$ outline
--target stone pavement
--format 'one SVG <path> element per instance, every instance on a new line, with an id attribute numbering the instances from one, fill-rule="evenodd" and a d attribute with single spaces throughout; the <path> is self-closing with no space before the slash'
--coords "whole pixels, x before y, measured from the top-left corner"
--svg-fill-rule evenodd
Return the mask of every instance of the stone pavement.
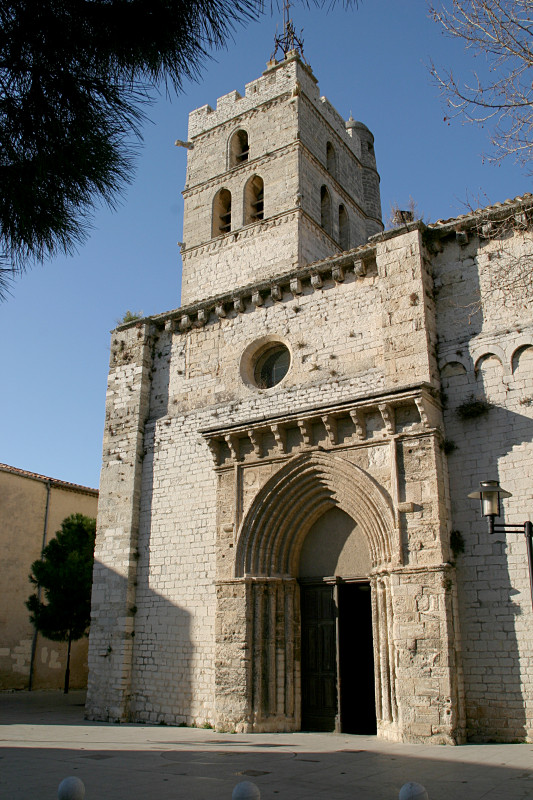
<path id="1" fill-rule="evenodd" d="M 131 724 L 121 725 L 84 721 L 84 692 L 73 691 L 67 696 L 54 692 L 0 692 L 0 798 L 19 800 L 56 800 L 59 781 L 70 775 L 80 777 L 86 786 L 86 800 L 230 800 L 235 783 L 250 779 L 259 786 L 262 800 L 313 798 L 376 800 L 396 800 L 401 786 L 409 780 L 424 784 L 431 800 L 517 800 L 533 797 L 533 744 L 499 745 L 434 746 L 388 743 L 369 736 L 306 733 L 286 734 L 217 734 L 213 730 Z"/>

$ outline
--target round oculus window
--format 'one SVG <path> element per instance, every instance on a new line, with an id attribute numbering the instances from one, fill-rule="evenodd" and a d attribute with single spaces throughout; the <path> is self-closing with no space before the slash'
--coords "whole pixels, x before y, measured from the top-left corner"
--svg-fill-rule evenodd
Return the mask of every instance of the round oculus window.
<path id="1" fill-rule="evenodd" d="M 290 364 L 290 353 L 287 347 L 279 342 L 268 348 L 259 356 L 255 364 L 253 373 L 256 386 L 261 389 L 271 388 L 281 382 L 289 370 Z"/>

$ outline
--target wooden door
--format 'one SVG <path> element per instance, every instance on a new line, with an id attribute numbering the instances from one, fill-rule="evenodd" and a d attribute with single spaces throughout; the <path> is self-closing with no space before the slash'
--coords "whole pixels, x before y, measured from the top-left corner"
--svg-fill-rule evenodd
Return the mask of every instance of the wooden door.
<path id="1" fill-rule="evenodd" d="M 301 661 L 302 683 L 302 730 L 323 731 L 335 731 L 337 712 L 337 633 L 336 606 L 334 592 L 336 586 L 327 584 L 315 585 L 303 585 L 301 587 Z"/>

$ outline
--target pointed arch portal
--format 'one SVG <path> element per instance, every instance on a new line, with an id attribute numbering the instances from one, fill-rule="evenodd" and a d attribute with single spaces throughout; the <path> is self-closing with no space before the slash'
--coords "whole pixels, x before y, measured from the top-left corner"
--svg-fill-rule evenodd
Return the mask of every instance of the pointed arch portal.
<path id="1" fill-rule="evenodd" d="M 243 521 L 238 539 L 235 563 L 235 577 L 256 576 L 296 576 L 300 549 L 311 525 L 330 508 L 337 506 L 351 516 L 358 525 L 358 529 L 367 539 L 373 567 L 389 564 L 393 550 L 392 537 L 395 525 L 392 507 L 384 492 L 368 474 L 344 459 L 324 453 L 313 453 L 296 457 L 278 471 L 258 493 Z"/>
<path id="2" fill-rule="evenodd" d="M 316 607 L 315 593 L 299 585 L 297 578 L 302 547 L 309 531 L 329 510 L 340 509 L 355 522 L 355 535 L 365 540 L 373 575 L 358 576 L 358 609 L 365 608 L 366 626 L 373 641 L 377 704 L 374 717 L 392 724 L 395 710 L 389 639 L 390 615 L 387 604 L 388 575 L 376 576 L 376 570 L 390 569 L 394 551 L 395 518 L 390 500 L 385 492 L 368 473 L 337 455 L 314 452 L 295 457 L 279 469 L 260 489 L 244 517 L 237 539 L 233 580 L 218 583 L 218 637 L 217 706 L 218 726 L 252 731 L 299 730 L 302 723 L 302 677 L 300 660 L 302 625 L 306 636 L 310 625 L 301 618 L 301 608 Z M 323 583 L 324 607 L 332 603 L 338 608 L 339 597 L 347 598 L 347 590 L 340 590 L 335 575 Z M 242 671 L 227 669 L 228 659 L 235 663 L 228 651 L 229 638 L 236 657 L 244 651 L 246 656 L 241 662 Z M 335 697 L 332 726 L 342 729 Z M 245 697 L 236 688 L 245 683 Z M 354 608 L 355 591 L 349 605 Z M 363 596 L 364 585 L 367 589 L 366 602 Z M 332 611 L 333 625 L 339 627 Z"/>

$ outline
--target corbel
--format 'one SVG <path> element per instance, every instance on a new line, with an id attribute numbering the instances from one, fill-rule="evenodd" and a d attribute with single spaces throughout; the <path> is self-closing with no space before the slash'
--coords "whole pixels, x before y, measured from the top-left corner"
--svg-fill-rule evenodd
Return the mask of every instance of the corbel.
<path id="1" fill-rule="evenodd" d="M 281 288 L 279 285 L 275 284 L 271 286 L 271 296 L 274 301 L 281 301 L 282 299 L 282 293 Z"/>
<path id="2" fill-rule="evenodd" d="M 234 297 L 233 300 L 233 306 L 234 310 L 238 313 L 244 313 L 245 309 L 245 306 L 244 301 L 242 297 Z"/>
<path id="3" fill-rule="evenodd" d="M 356 408 L 350 410 L 350 416 L 354 424 L 356 433 L 356 437 L 359 439 L 366 439 L 366 424 L 364 412 L 360 409 Z"/>
<path id="4" fill-rule="evenodd" d="M 252 294 L 252 302 L 255 307 L 259 307 L 263 305 L 264 301 L 262 296 L 260 292 L 258 291 L 257 291 Z"/>
<path id="5" fill-rule="evenodd" d="M 202 327 L 207 323 L 208 319 L 208 312 L 204 309 L 199 309 L 197 315 L 197 319 L 195 323 L 196 326 L 201 327 Z"/>
<path id="6" fill-rule="evenodd" d="M 223 303 L 220 303 L 215 306 L 215 311 L 216 315 L 220 318 L 224 318 L 228 315 L 227 314 L 225 307 Z"/>
<path id="7" fill-rule="evenodd" d="M 179 325 L 181 332 L 189 330 L 192 326 L 192 324 L 189 316 L 187 315 L 182 315 L 179 322 Z"/>
<path id="8" fill-rule="evenodd" d="M 209 449 L 213 458 L 215 466 L 220 466 L 221 461 L 220 454 L 220 441 L 214 438 L 207 438 L 206 441 Z"/>
<path id="9" fill-rule="evenodd" d="M 303 293 L 302 283 L 299 278 L 294 278 L 290 280 L 290 290 L 293 295 L 299 295 Z"/>
<path id="10" fill-rule="evenodd" d="M 230 434 L 226 434 L 224 438 L 228 447 L 230 451 L 231 457 L 235 462 L 239 461 L 238 440 L 235 436 Z"/>
<path id="11" fill-rule="evenodd" d="M 417 407 L 420 417 L 422 423 L 424 427 L 431 427 L 429 418 L 423 396 L 418 396 L 420 397 L 415 397 L 415 403 Z"/>
<path id="12" fill-rule="evenodd" d="M 286 452 L 286 431 L 277 424 L 272 424 L 270 427 L 275 439 L 276 445 L 279 452 L 285 454 Z"/>
<path id="13" fill-rule="evenodd" d="M 395 431 L 395 420 L 394 409 L 388 404 L 384 403 L 379 405 L 378 407 L 385 426 L 386 430 L 389 435 L 394 435 Z"/>
<path id="14" fill-rule="evenodd" d="M 257 431 L 251 429 L 247 430 L 247 434 L 252 444 L 254 453 L 257 458 L 261 458 L 261 443 L 260 436 Z"/>
<path id="15" fill-rule="evenodd" d="M 329 414 L 322 416 L 322 420 L 331 445 L 335 445 L 338 443 L 337 440 L 338 431 L 337 430 L 337 422 L 336 418 Z"/>
<path id="16" fill-rule="evenodd" d="M 366 269 L 366 265 L 362 259 L 354 259 L 353 266 L 354 274 L 356 278 L 362 277 L 366 275 L 367 270 Z"/>
<path id="17" fill-rule="evenodd" d="M 338 266 L 340 267 L 334 267 L 332 270 L 332 276 L 333 280 L 337 283 L 342 283 L 345 279 L 345 273 L 343 267 Z"/>
<path id="18" fill-rule="evenodd" d="M 312 446 L 312 435 L 311 426 L 309 420 L 303 419 L 298 419 L 298 425 L 302 439 L 303 446 L 308 448 Z"/>
<path id="19" fill-rule="evenodd" d="M 322 288 L 323 284 L 322 276 L 321 275 L 317 273 L 318 274 L 313 274 L 311 277 L 311 283 L 312 287 L 316 290 L 317 289 Z"/>

